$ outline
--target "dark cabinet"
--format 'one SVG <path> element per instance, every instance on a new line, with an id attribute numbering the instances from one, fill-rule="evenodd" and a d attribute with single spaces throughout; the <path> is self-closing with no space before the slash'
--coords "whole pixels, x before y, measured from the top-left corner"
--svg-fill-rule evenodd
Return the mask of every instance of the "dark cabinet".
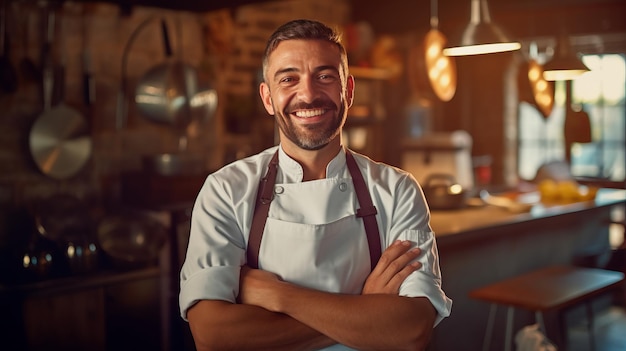
<path id="1" fill-rule="evenodd" d="M 89 276 L 64 278 L 18 286 L 0 287 L 1 304 L 5 312 L 1 318 L 3 330 L 12 332 L 3 341 L 2 349 L 19 350 L 90 350 L 94 351 L 119 350 L 161 350 L 163 343 L 162 337 L 163 317 L 160 268 L 152 267 L 133 271 L 98 273 Z"/>

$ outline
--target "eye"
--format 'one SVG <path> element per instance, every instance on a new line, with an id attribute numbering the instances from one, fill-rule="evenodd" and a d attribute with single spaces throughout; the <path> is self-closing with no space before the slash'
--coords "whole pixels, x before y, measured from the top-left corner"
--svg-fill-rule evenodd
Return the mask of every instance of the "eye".
<path id="1" fill-rule="evenodd" d="M 336 80 L 337 78 L 337 76 L 331 73 L 321 73 L 318 77 L 319 80 L 325 82 L 332 82 Z"/>

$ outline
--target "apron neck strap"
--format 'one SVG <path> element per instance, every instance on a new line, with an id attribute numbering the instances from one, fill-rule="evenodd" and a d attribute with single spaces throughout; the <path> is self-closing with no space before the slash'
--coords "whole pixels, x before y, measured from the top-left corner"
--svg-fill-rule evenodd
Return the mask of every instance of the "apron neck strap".
<path id="1" fill-rule="evenodd" d="M 261 179 L 257 192 L 256 205 L 254 210 L 252 223 L 246 252 L 247 258 L 247 264 L 252 268 L 258 268 L 258 260 L 261 242 L 271 202 L 273 198 L 273 189 L 276 182 L 276 178 L 278 167 L 278 149 L 268 165 L 268 170 L 266 176 Z"/>

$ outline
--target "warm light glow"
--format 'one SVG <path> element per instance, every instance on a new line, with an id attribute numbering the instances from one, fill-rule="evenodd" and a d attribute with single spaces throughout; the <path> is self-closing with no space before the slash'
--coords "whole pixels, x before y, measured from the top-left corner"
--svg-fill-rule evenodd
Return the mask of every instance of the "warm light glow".
<path id="1" fill-rule="evenodd" d="M 536 83 L 536 89 L 543 92 L 547 90 L 548 88 L 548 83 L 544 80 L 538 80 Z"/>
<path id="2" fill-rule="evenodd" d="M 592 70 L 578 78 L 573 86 L 573 93 L 576 100 L 585 103 L 597 103 L 601 98 L 606 103 L 611 104 L 615 104 L 626 95 L 624 82 L 626 79 L 626 72 L 624 62 L 624 58 L 619 55 L 603 55 L 602 57 L 594 55 L 588 55 L 583 58 L 583 62 Z"/>
<path id="3" fill-rule="evenodd" d="M 442 101 L 448 101 L 454 96 L 456 89 L 456 66 L 454 60 L 443 55 L 441 50 L 445 44 L 446 38 L 438 31 L 434 29 L 428 32 L 424 40 L 424 45 L 427 49 L 425 55 L 426 64 L 428 77 L 434 92 Z"/>
<path id="4" fill-rule="evenodd" d="M 548 71 L 544 71 L 543 76 L 548 81 L 563 81 L 576 79 L 588 71 L 580 69 L 576 69 L 572 70 L 562 70 Z"/>
<path id="5" fill-rule="evenodd" d="M 541 70 L 536 66 L 531 66 L 531 67 L 528 72 L 528 77 L 531 82 L 535 82 L 539 80 L 541 75 Z"/>
<path id="6" fill-rule="evenodd" d="M 576 53 L 571 49 L 569 37 L 563 35 L 558 39 L 554 56 L 544 66 L 544 71 L 543 75 L 545 80 L 552 81 L 566 81 L 576 79 L 589 70 Z"/>
<path id="7" fill-rule="evenodd" d="M 459 184 L 454 184 L 449 187 L 449 193 L 454 194 L 459 194 L 461 193 L 463 189 L 461 185 Z"/>
<path id="8" fill-rule="evenodd" d="M 552 87 L 549 84 L 544 78 L 543 72 L 543 68 L 539 63 L 532 59 L 528 63 L 528 70 L 527 74 L 533 97 L 535 103 L 543 115 L 547 117 L 551 114 L 554 104 L 554 95 Z"/>
<path id="9" fill-rule="evenodd" d="M 450 47 L 443 50 L 443 54 L 447 56 L 457 56 L 476 55 L 493 53 L 502 52 L 513 51 L 517 50 L 521 48 L 521 44 L 518 42 L 509 42 L 507 43 L 497 43 L 476 45 L 466 46 Z"/>

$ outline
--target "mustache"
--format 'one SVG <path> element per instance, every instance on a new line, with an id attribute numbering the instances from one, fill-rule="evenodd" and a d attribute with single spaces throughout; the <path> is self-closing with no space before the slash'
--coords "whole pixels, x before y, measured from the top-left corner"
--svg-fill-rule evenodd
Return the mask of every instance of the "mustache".
<path id="1" fill-rule="evenodd" d="M 295 110 L 306 109 L 317 109 L 336 110 L 337 107 L 332 100 L 326 99 L 318 98 L 320 99 L 316 99 L 309 103 L 303 102 L 297 102 L 289 105 L 286 109 L 286 113 L 291 113 Z"/>

